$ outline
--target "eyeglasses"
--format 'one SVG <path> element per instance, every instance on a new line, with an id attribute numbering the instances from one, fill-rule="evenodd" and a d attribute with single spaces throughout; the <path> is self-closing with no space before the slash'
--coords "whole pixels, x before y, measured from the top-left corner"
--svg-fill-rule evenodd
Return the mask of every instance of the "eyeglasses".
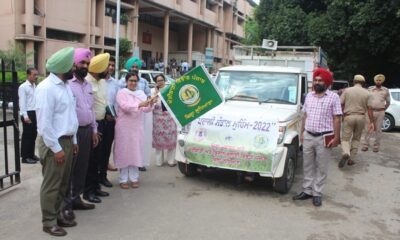
<path id="1" fill-rule="evenodd" d="M 139 82 L 136 80 L 128 80 L 128 82 Z"/>

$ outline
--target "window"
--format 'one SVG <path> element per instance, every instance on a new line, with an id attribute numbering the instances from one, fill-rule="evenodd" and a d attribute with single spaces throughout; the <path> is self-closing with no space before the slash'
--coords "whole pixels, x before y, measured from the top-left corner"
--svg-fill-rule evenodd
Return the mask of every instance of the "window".
<path id="1" fill-rule="evenodd" d="M 281 104 L 297 104 L 298 86 L 298 75 L 294 74 L 286 73 L 258 72 L 230 71 L 221 71 L 218 76 L 216 83 L 223 96 L 227 99 L 235 100 L 252 101 Z"/>
<path id="2" fill-rule="evenodd" d="M 84 37 L 84 34 L 82 34 L 70 32 L 60 30 L 50 29 L 48 28 L 46 31 L 46 37 L 50 39 L 54 39 L 67 41 L 76 42 L 82 42 Z"/>
<path id="3" fill-rule="evenodd" d="M 104 40 L 104 45 L 109 46 L 110 46 L 114 47 L 116 43 L 116 39 L 110 38 L 105 37 Z"/>
<path id="4" fill-rule="evenodd" d="M 111 6 L 113 5 L 106 4 L 105 11 L 105 15 L 111 17 L 113 23 L 116 23 L 116 19 L 117 11 L 116 6 Z M 120 22 L 121 24 L 125 24 L 130 20 L 129 18 L 129 14 L 127 14 L 126 10 L 122 8 L 120 10 Z"/>
<path id="5" fill-rule="evenodd" d="M 391 92 L 391 95 L 394 100 L 399 101 L 400 101 L 400 92 Z"/>

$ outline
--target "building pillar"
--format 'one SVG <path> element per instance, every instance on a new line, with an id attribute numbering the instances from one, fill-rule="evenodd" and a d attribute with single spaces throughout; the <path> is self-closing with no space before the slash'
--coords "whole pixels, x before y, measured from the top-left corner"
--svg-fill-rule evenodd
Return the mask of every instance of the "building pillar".
<path id="1" fill-rule="evenodd" d="M 41 42 L 43 43 L 38 43 L 38 57 L 37 68 L 39 72 L 39 73 L 44 75 L 46 71 L 45 69 L 46 57 L 46 46 L 45 42 Z"/>
<path id="2" fill-rule="evenodd" d="M 92 0 L 91 3 L 91 35 L 91 44 L 96 44 L 96 33 L 95 29 L 96 25 L 96 0 Z"/>
<path id="3" fill-rule="evenodd" d="M 140 1 L 136 0 L 134 4 L 134 13 L 132 25 L 133 26 L 132 33 L 132 44 L 133 48 L 138 47 L 138 34 L 139 34 L 138 30 L 139 22 L 138 24 L 139 18 L 139 2 Z"/>
<path id="4" fill-rule="evenodd" d="M 170 17 L 169 12 L 166 12 L 164 18 L 164 30 L 163 49 L 164 73 L 165 75 L 167 71 L 168 62 L 169 44 L 169 23 Z"/>
<path id="5" fill-rule="evenodd" d="M 212 29 L 209 28 L 207 31 L 207 46 L 206 44 L 207 48 L 208 48 L 212 47 L 211 43 L 212 35 Z"/>
<path id="6" fill-rule="evenodd" d="M 25 0 L 25 34 L 30 35 L 34 35 L 34 25 L 33 27 L 34 19 L 34 0 Z"/>
<path id="7" fill-rule="evenodd" d="M 190 67 L 192 67 L 192 51 L 193 45 L 192 47 L 193 43 L 193 22 L 191 21 L 189 22 L 188 33 L 188 62 Z"/>
<path id="8" fill-rule="evenodd" d="M 35 66 L 34 57 L 35 56 L 34 53 L 35 49 L 34 48 L 34 41 L 27 41 L 26 40 L 25 45 L 26 63 L 27 67 L 31 67 Z"/>

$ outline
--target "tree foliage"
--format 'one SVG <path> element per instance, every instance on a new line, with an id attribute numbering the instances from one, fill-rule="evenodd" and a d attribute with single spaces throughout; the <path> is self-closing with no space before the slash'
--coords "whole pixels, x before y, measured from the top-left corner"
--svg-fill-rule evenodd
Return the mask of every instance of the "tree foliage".
<path id="1" fill-rule="evenodd" d="M 319 45 L 328 53 L 330 67 L 338 78 L 351 79 L 354 74 L 364 74 L 371 84 L 373 75 L 380 73 L 386 74 L 390 84 L 400 86 L 400 80 L 398 84 L 395 81 L 400 79 L 400 0 L 360 0 L 356 1 L 344 0 L 262 0 L 255 10 L 253 22 L 249 28 L 245 27 L 247 44 L 253 44 L 260 45 L 261 39 L 265 38 L 277 40 L 280 45 Z"/>
<path id="2" fill-rule="evenodd" d="M 119 62 L 120 68 L 119 68 L 120 70 L 123 65 L 124 67 L 124 65 L 131 55 L 132 51 L 132 42 L 130 41 L 126 38 L 120 38 L 119 47 Z"/>
<path id="3" fill-rule="evenodd" d="M 0 49 L 0 59 L 4 60 L 6 64 L 7 69 L 11 63 L 11 61 L 15 61 L 15 67 L 17 70 L 21 70 L 25 71 L 27 67 L 26 64 L 27 55 L 23 49 L 23 44 L 19 43 L 14 44 L 13 42 L 9 41 L 8 46 L 8 48 L 3 50 Z M 29 53 L 28 56 L 29 56 L 34 53 Z"/>

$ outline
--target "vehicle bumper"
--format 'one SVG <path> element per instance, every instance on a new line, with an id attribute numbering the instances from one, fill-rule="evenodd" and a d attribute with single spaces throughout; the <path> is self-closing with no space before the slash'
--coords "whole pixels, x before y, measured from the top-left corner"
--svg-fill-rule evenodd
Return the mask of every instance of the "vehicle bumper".
<path id="1" fill-rule="evenodd" d="M 260 176 L 264 177 L 268 177 L 277 178 L 282 177 L 283 173 L 284 173 L 284 169 L 287 152 L 288 150 L 286 146 L 282 145 L 278 145 L 276 149 L 273 154 L 273 158 L 272 163 L 271 172 L 257 172 Z M 180 162 L 187 163 L 192 163 L 191 160 L 186 157 L 184 153 L 185 135 L 183 134 L 178 134 L 178 139 L 177 143 L 175 159 Z M 220 166 L 213 166 L 203 165 L 196 162 L 195 164 L 201 165 L 207 167 L 219 168 L 224 169 L 243 171 L 244 170 L 239 169 L 222 167 Z"/>

